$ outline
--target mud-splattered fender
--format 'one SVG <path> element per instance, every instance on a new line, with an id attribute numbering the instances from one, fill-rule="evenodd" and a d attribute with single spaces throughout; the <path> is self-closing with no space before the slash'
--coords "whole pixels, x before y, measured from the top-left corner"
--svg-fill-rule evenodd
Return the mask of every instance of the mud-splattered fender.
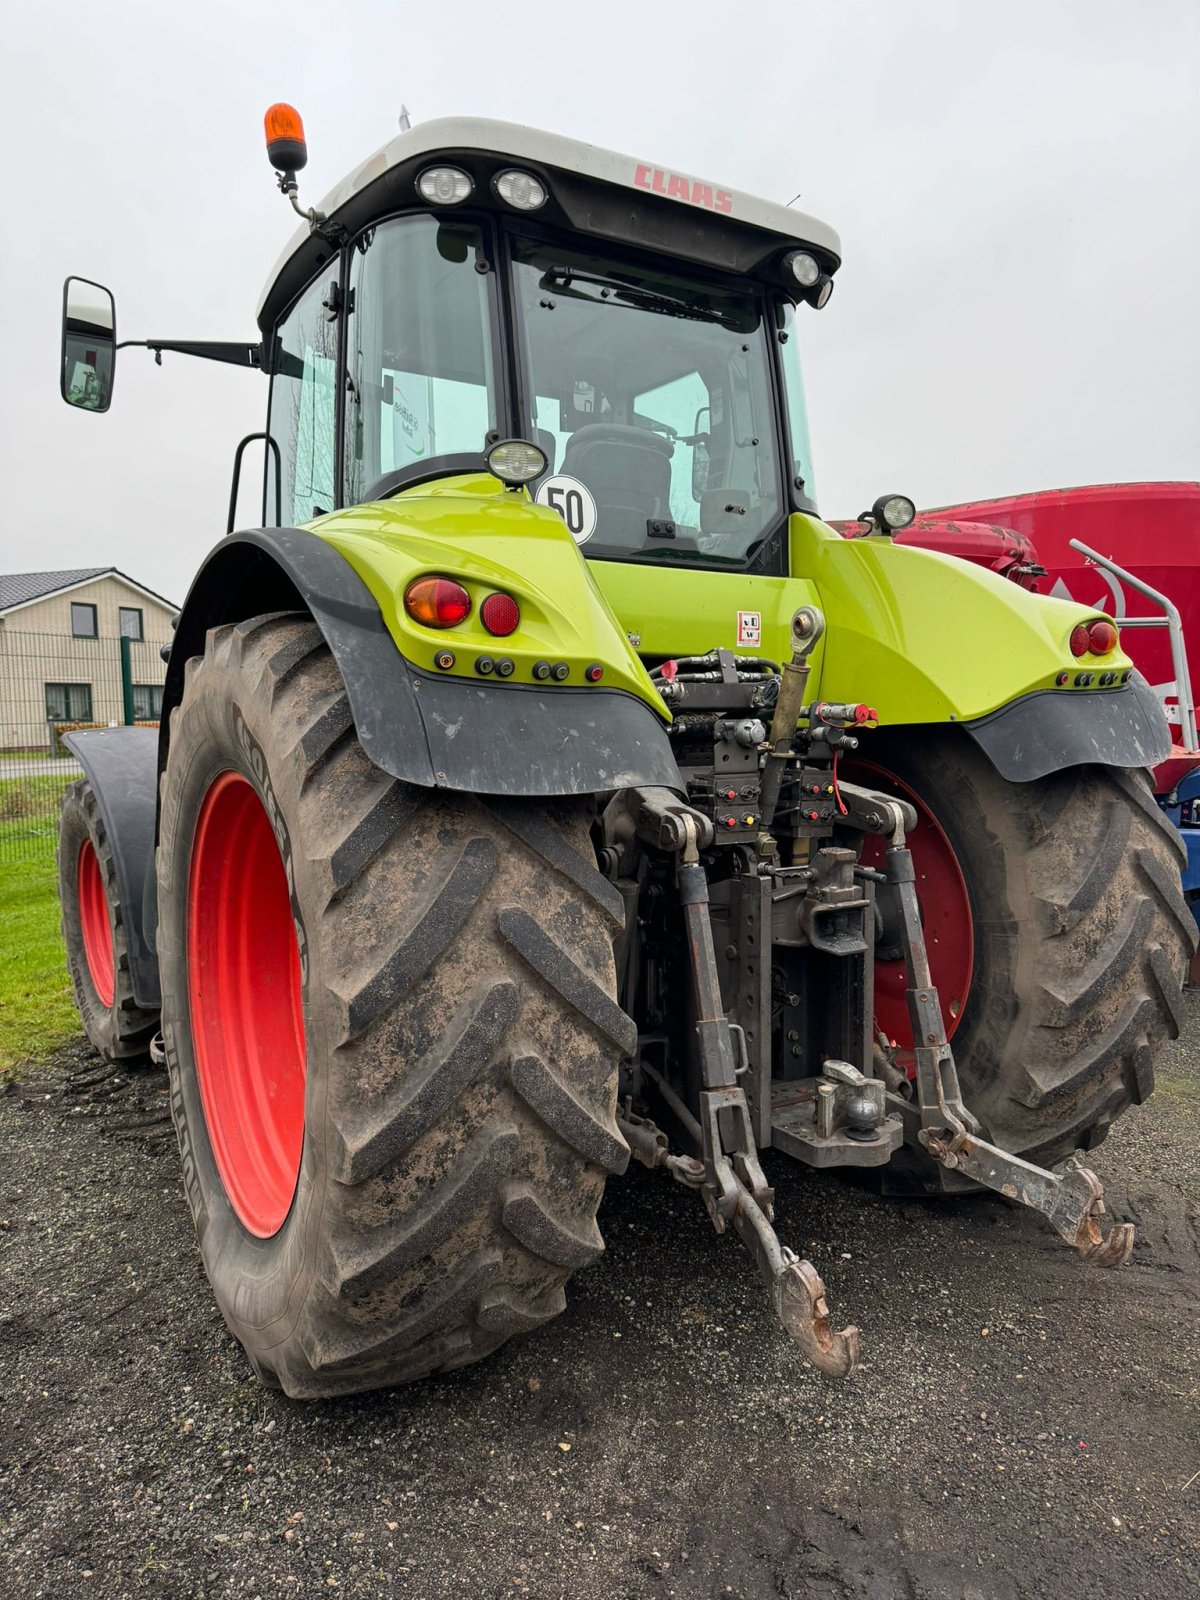
<path id="1" fill-rule="evenodd" d="M 400 652 L 371 591 L 343 555 L 317 533 L 294 528 L 242 532 L 223 539 L 200 568 L 181 612 L 167 668 L 158 765 L 165 766 L 171 709 L 181 700 L 187 658 L 202 653 L 208 629 L 273 611 L 304 609 L 313 616 L 341 670 L 360 742 L 370 759 L 393 776 L 415 785 L 512 796 L 546 797 L 600 793 L 630 786 L 683 787 L 663 724 L 646 703 L 621 689 L 543 687 L 441 676 L 418 667 Z"/>

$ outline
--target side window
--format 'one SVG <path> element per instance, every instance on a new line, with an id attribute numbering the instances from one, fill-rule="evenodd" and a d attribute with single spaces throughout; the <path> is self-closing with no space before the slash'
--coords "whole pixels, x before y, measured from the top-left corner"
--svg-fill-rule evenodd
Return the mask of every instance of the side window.
<path id="1" fill-rule="evenodd" d="M 476 270 L 483 257 L 482 232 L 473 224 L 416 216 L 381 223 L 357 241 L 351 273 L 353 311 L 348 322 L 345 462 L 347 503 L 361 503 L 381 477 L 449 455 L 482 454 L 497 414 L 489 325 L 490 274 Z"/>
<path id="2" fill-rule="evenodd" d="M 268 429 L 280 452 L 282 475 L 281 513 L 286 524 L 299 525 L 335 508 L 335 381 L 338 327 L 322 307 L 338 271 L 332 262 L 293 307 L 276 332 Z M 275 501 L 274 452 L 268 447 L 264 522 L 273 525 Z"/>
<path id="3" fill-rule="evenodd" d="M 815 503 L 816 495 L 808 421 L 794 306 L 786 304 L 783 313 L 783 326 L 780 333 L 782 347 L 781 361 L 792 456 L 791 465 L 793 478 L 803 481 L 805 495 Z"/>

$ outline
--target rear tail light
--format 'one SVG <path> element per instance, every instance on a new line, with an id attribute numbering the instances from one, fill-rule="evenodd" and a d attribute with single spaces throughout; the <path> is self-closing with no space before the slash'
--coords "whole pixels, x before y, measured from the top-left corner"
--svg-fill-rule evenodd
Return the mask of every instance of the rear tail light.
<path id="1" fill-rule="evenodd" d="M 412 619 L 424 626 L 435 628 L 449 628 L 463 622 L 471 613 L 471 599 L 465 588 L 452 579 L 436 576 L 420 578 L 408 586 L 404 598 L 405 610 Z"/>
<path id="2" fill-rule="evenodd" d="M 480 619 L 485 629 L 494 636 L 504 637 L 512 634 L 520 624 L 521 614 L 517 602 L 510 596 L 501 592 L 496 592 L 487 596 L 480 608 Z"/>
<path id="3" fill-rule="evenodd" d="M 1112 652 L 1117 646 L 1119 639 L 1118 629 L 1110 620 L 1101 618 L 1087 624 L 1077 624 L 1072 630 L 1069 641 L 1072 654 L 1077 657 L 1090 653 L 1097 655 L 1105 655 Z"/>
<path id="4" fill-rule="evenodd" d="M 1118 631 L 1113 623 L 1105 619 L 1093 622 L 1087 630 L 1092 653 L 1099 655 L 1108 654 L 1116 648 L 1118 641 Z"/>

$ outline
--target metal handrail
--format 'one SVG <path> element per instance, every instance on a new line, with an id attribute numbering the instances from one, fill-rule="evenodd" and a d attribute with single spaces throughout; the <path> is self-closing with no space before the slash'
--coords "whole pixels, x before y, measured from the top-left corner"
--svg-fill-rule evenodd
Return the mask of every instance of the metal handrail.
<path id="1" fill-rule="evenodd" d="M 1168 631 L 1182 735 L 1187 750 L 1197 750 L 1197 727 L 1191 680 L 1181 617 L 1177 608 L 1168 596 L 1156 590 L 1110 559 L 1103 556 L 1077 539 L 1070 539 L 1069 546 L 1084 555 L 1089 561 L 1110 573 L 1120 581 L 1162 608 L 1165 616 L 1118 619 L 1120 627 L 1167 627 Z"/>

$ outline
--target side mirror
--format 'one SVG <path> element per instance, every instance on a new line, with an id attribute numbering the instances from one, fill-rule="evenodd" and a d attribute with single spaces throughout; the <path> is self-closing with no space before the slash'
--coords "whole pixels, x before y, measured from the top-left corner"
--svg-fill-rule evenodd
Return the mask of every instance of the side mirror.
<path id="1" fill-rule="evenodd" d="M 115 304 L 111 292 L 99 284 L 76 277 L 68 277 L 64 283 L 60 377 L 60 392 L 65 402 L 73 407 L 100 412 L 107 411 L 111 402 L 115 363 Z"/>

